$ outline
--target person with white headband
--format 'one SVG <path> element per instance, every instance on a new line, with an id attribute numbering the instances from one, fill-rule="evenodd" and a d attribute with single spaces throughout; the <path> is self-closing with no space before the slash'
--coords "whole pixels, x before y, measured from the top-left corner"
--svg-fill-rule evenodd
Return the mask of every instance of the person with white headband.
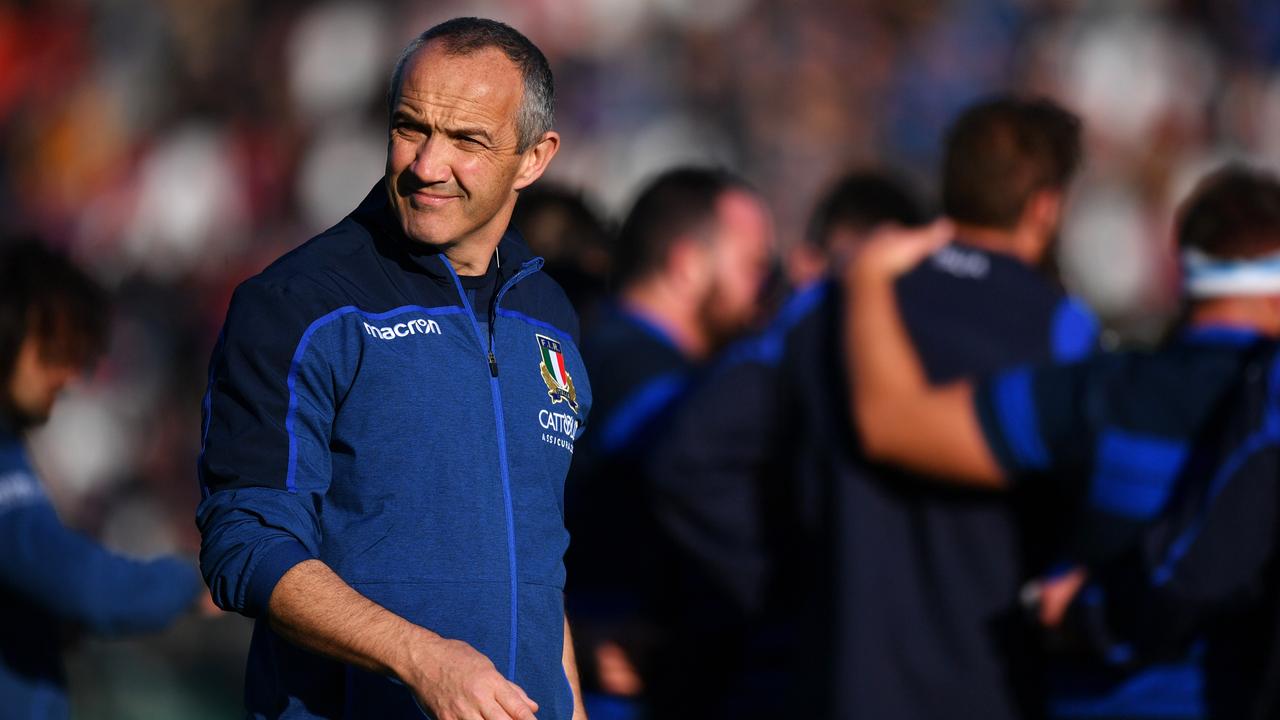
<path id="1" fill-rule="evenodd" d="M 1180 212 L 1176 232 L 1184 270 L 1185 320 L 1172 339 L 1157 351 L 1096 356 L 1067 366 L 1014 368 L 977 380 L 930 387 L 895 305 L 894 280 L 946 242 L 948 227 L 887 234 L 869 243 L 847 271 L 847 334 L 852 410 L 867 456 L 956 483 L 1016 492 L 1051 482 L 1072 512 L 1074 558 L 1085 568 L 1063 580 L 1030 589 L 1041 621 L 1085 639 L 1079 666 L 1094 687 L 1071 687 L 1072 701 L 1053 705 L 1052 717 L 1234 718 L 1276 716 L 1280 711 L 1280 663 L 1275 654 L 1280 625 L 1280 574 L 1275 573 L 1280 466 L 1280 323 L 1280 180 L 1267 172 L 1231 164 L 1204 179 Z"/>

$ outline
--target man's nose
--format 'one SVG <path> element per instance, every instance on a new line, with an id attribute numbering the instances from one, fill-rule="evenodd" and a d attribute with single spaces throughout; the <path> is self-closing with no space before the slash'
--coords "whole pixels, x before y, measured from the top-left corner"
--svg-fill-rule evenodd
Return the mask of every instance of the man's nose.
<path id="1" fill-rule="evenodd" d="M 428 137 L 419 145 L 413 161 L 409 167 L 414 176 L 426 184 L 444 183 L 450 181 L 452 177 L 449 159 L 451 148 L 447 138 L 437 132 Z"/>

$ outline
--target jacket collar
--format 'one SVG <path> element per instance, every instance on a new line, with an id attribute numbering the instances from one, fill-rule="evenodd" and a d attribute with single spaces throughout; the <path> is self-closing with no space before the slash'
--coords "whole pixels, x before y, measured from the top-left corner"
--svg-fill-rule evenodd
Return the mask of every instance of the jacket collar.
<path id="1" fill-rule="evenodd" d="M 452 284 L 452 276 L 440 252 L 409 239 L 404 233 L 388 198 L 384 183 L 380 179 L 351 214 L 352 219 L 369 230 L 379 253 L 397 262 L 408 269 L 416 269 L 442 282 Z M 502 276 L 509 276 L 535 257 L 516 228 L 509 225 L 499 243 L 498 250 Z"/>

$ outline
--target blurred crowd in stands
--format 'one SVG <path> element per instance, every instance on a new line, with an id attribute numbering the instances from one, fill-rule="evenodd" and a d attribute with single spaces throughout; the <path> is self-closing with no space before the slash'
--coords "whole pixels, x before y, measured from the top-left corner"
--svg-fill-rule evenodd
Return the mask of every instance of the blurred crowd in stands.
<path id="1" fill-rule="evenodd" d="M 1168 244 L 1174 208 L 1204 171 L 1231 157 L 1280 166 L 1280 5 L 1271 0 L 1151 0 L 1123 3 L 1056 0 L 494 0 L 483 2 L 250 2 L 246 0 L 8 0 L 0 3 L 0 210 L 6 234 L 34 235 L 72 254 L 119 298 L 110 350 L 91 381 L 65 400 L 33 445 L 36 458 L 65 519 L 119 549 L 141 554 L 196 551 L 194 462 L 208 357 L 233 287 L 275 257 L 340 219 L 383 172 L 386 78 L 396 52 L 418 31 L 456 14 L 495 17 L 518 27 L 547 53 L 558 84 L 556 126 L 565 141 L 550 176 L 519 202 L 516 223 L 549 262 L 548 271 L 578 298 L 598 297 L 610 288 L 610 236 L 643 181 L 676 164 L 700 161 L 729 168 L 751 181 L 770 208 L 783 252 L 799 243 L 819 192 L 852 166 L 884 166 L 907 178 L 924 198 L 935 197 L 941 132 L 963 107 L 992 92 L 1013 90 L 1048 95 L 1083 117 L 1087 159 L 1071 197 L 1057 261 L 1068 285 L 1103 318 L 1108 345 L 1154 343 L 1176 310 L 1176 262 Z M 79 717 L 228 717 L 237 713 L 248 622 L 231 616 L 212 622 L 182 624 L 161 638 L 83 646 L 71 663 Z"/>

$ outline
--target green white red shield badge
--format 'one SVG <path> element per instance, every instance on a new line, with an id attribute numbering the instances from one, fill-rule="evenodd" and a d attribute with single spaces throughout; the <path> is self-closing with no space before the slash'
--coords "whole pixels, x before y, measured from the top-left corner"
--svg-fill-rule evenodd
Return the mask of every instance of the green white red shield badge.
<path id="1" fill-rule="evenodd" d="M 541 335 L 535 335 L 541 355 L 540 369 L 541 375 L 548 389 L 548 394 L 553 403 L 566 402 L 572 411 L 577 412 L 577 399 L 573 381 L 567 370 L 561 344 L 557 340 Z"/>

